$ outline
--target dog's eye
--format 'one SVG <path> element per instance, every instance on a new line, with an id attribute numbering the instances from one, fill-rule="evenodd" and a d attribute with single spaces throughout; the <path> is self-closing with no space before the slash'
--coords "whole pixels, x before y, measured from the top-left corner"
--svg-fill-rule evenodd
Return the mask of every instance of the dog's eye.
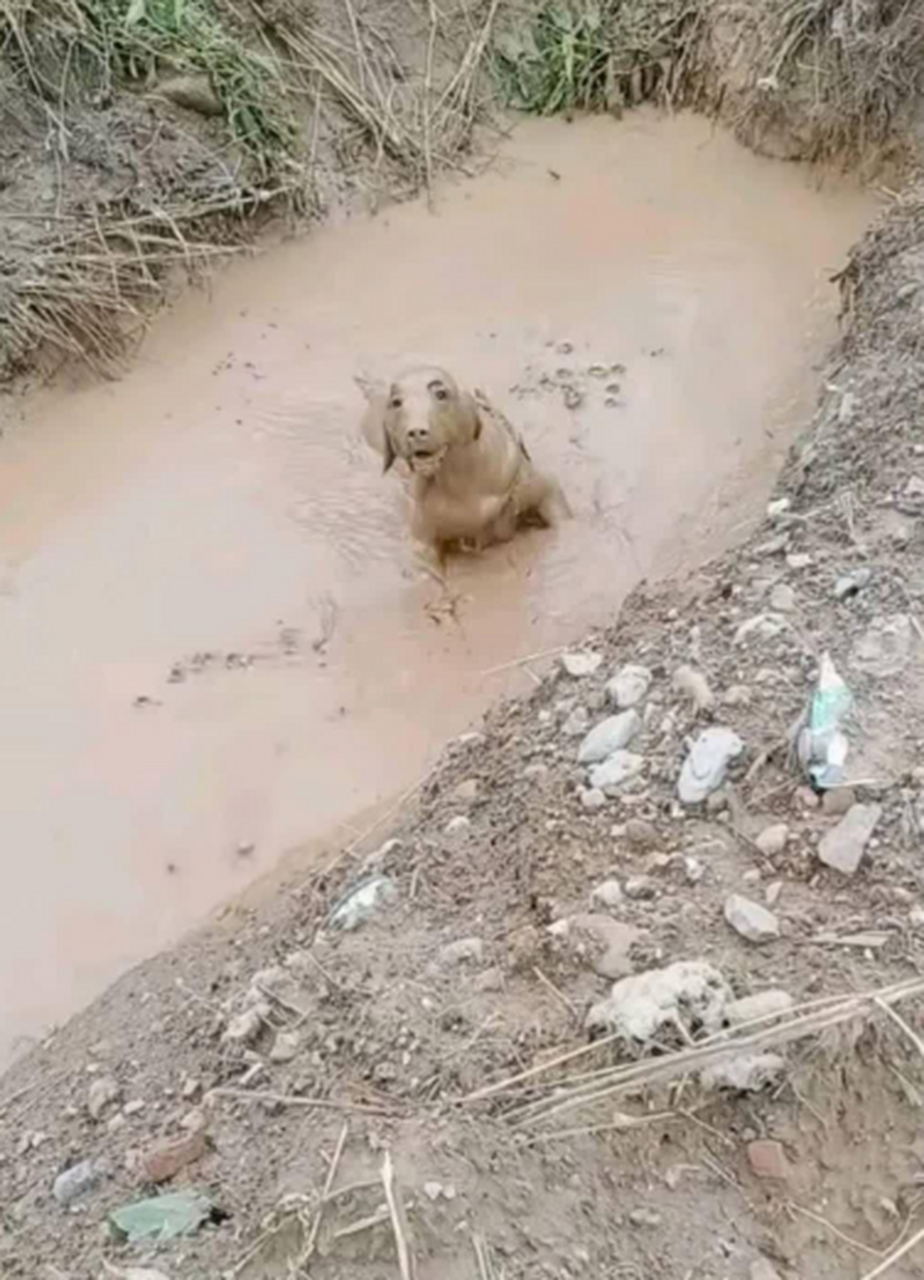
<path id="1" fill-rule="evenodd" d="M 391 398 L 390 403 L 390 408 L 397 409 L 401 408 L 403 404 L 403 399 L 399 396 L 396 395 Z"/>
<path id="2" fill-rule="evenodd" d="M 439 401 L 446 401 L 448 398 L 448 391 L 443 387 L 438 387 L 434 389 L 434 396 Z"/>

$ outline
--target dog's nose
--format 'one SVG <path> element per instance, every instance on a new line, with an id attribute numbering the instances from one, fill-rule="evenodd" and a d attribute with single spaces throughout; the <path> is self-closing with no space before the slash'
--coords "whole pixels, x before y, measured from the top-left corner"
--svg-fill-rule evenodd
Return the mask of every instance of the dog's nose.
<path id="1" fill-rule="evenodd" d="M 429 433 L 427 426 L 409 428 L 408 433 L 408 437 L 411 442 L 421 442 L 427 439 Z"/>

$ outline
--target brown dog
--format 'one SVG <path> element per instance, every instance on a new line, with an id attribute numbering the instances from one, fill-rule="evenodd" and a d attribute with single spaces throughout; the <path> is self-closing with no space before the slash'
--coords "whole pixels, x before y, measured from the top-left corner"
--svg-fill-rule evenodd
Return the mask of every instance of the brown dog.
<path id="1" fill-rule="evenodd" d="M 483 395 L 461 391 L 453 378 L 442 368 L 427 366 L 412 368 L 396 378 L 388 388 L 359 383 L 369 403 L 361 427 L 367 442 L 383 456 L 386 473 L 399 458 L 410 472 L 414 506 L 412 533 L 441 552 L 453 544 L 472 543 L 477 549 L 510 539 L 521 524 L 536 524 L 548 527 L 571 513 L 559 483 L 536 470 L 523 442 L 505 417 L 492 407 Z"/>

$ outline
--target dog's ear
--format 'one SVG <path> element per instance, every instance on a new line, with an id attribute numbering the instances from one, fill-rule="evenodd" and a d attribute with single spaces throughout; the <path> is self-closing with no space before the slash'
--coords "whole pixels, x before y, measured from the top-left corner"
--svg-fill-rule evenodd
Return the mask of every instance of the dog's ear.
<path id="1" fill-rule="evenodd" d="M 480 437 L 482 429 L 482 423 L 478 404 L 474 396 L 467 392 L 462 392 L 459 397 L 457 425 L 457 439 L 456 443 L 465 445 L 477 441 Z"/>

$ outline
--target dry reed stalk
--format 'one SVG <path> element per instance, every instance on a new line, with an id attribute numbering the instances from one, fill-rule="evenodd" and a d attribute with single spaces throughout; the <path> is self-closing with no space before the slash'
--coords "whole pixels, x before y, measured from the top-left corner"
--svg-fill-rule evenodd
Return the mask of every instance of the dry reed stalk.
<path id="1" fill-rule="evenodd" d="M 381 1172 L 381 1178 L 396 1245 L 399 1267 L 402 1280 L 415 1280 L 416 1272 L 414 1257 L 410 1248 L 406 1217 L 399 1189 L 396 1182 L 390 1151 L 386 1150 Z"/>

